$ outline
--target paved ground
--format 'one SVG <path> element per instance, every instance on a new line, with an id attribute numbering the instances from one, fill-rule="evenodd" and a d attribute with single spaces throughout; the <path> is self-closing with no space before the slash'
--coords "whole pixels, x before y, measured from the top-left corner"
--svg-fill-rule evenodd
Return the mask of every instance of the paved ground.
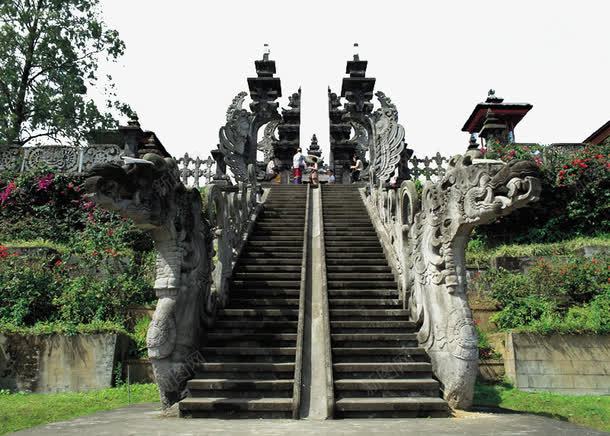
<path id="1" fill-rule="evenodd" d="M 468 413 L 456 418 L 351 420 L 318 421 L 266 420 L 230 420 L 208 419 L 204 420 L 161 417 L 156 404 L 144 404 L 95 414 L 70 421 L 46 425 L 15 433 L 19 435 L 77 435 L 81 436 L 116 435 L 224 435 L 289 436 L 312 435 L 318 436 L 331 435 L 402 435 L 411 434 L 418 435 L 427 434 L 436 436 L 449 435 L 500 435 L 504 436 L 525 435 L 602 435 L 607 433 L 593 431 L 569 423 L 538 416 L 523 414 Z"/>

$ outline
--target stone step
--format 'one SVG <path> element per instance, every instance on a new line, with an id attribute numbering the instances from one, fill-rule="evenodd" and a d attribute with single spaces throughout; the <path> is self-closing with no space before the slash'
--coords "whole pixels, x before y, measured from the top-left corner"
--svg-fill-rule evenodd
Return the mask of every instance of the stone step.
<path id="1" fill-rule="evenodd" d="M 329 298 L 329 304 L 331 308 L 340 307 L 393 307 L 402 308 L 403 304 L 401 300 L 397 299 L 369 299 L 363 298 L 355 299 L 351 299 Z"/>
<path id="2" fill-rule="evenodd" d="M 336 265 L 327 265 L 327 273 L 355 272 L 356 273 L 368 272 L 385 273 L 391 273 L 392 271 L 390 267 L 386 265 Z"/>
<path id="3" fill-rule="evenodd" d="M 434 411 L 448 413 L 448 406 L 446 402 L 440 398 L 430 397 L 385 397 L 379 398 L 357 397 L 340 398 L 335 401 L 335 410 L 339 412 L 398 412 L 405 411 L 422 412 L 424 413 Z"/>
<path id="4" fill-rule="evenodd" d="M 380 343 L 389 343 L 405 341 L 417 341 L 416 333 L 332 333 L 331 335 L 332 341 L 338 345 L 342 342 L 353 341 L 351 342 L 377 341 Z"/>
<path id="5" fill-rule="evenodd" d="M 265 287 L 274 288 L 288 288 L 286 289 L 300 288 L 300 280 L 261 280 L 263 279 L 256 280 L 252 280 L 233 280 L 232 285 L 232 289 L 241 288 L 267 288 Z"/>
<path id="6" fill-rule="evenodd" d="M 358 272 L 355 271 L 351 272 L 327 272 L 327 278 L 329 281 L 346 279 L 344 280 L 372 280 L 393 281 L 395 276 L 391 273 L 373 272 Z"/>
<path id="7" fill-rule="evenodd" d="M 380 280 L 376 281 L 364 280 L 359 281 L 357 280 L 328 280 L 328 289 L 355 288 L 381 288 L 385 289 L 397 286 L 394 280 Z"/>
<path id="8" fill-rule="evenodd" d="M 345 241 L 350 242 L 367 242 L 371 241 L 379 243 L 379 239 L 376 234 L 361 235 L 347 234 L 343 234 L 341 235 L 325 233 L 325 241 L 328 242 L 332 241 L 341 242 Z"/>
<path id="9" fill-rule="evenodd" d="M 393 357 L 405 355 L 426 355 L 426 350 L 422 347 L 333 347 L 332 351 L 333 355 L 350 357 L 348 356 L 367 355 L 380 355 L 387 356 L 389 361 L 394 361 Z"/>
<path id="10" fill-rule="evenodd" d="M 303 257 L 302 250 L 294 249 L 293 251 L 277 250 L 276 249 L 265 251 L 260 250 L 261 247 L 255 247 L 255 250 L 245 250 L 243 255 L 240 257 L 240 261 L 246 261 L 250 262 L 253 258 L 259 261 L 266 260 L 275 262 L 276 259 L 280 261 L 284 260 L 293 259 L 299 259 L 299 263 Z"/>
<path id="11" fill-rule="evenodd" d="M 390 391 L 426 391 L 439 389 L 439 382 L 431 378 L 403 379 L 387 379 L 379 378 L 377 379 L 339 379 L 334 381 L 335 389 L 343 391 L 367 391 L 378 394 L 379 391 L 389 390 Z"/>
<path id="12" fill-rule="evenodd" d="M 335 363 L 356 363 L 360 362 L 364 363 L 379 362 L 430 362 L 430 359 L 424 348 L 419 347 L 414 342 L 412 346 L 396 346 L 396 344 L 385 344 L 386 346 L 379 346 L 379 344 L 373 344 L 369 346 L 356 345 L 344 346 L 344 344 L 338 344 L 332 348 L 332 361 Z M 333 328 L 334 332 L 341 329 Z"/>
<path id="13" fill-rule="evenodd" d="M 330 259 L 328 255 L 326 261 L 328 267 L 339 266 L 345 266 L 343 265 L 352 266 L 377 266 L 381 265 L 387 268 L 387 262 L 385 257 L 379 256 L 373 256 L 361 258 L 337 257 L 331 257 Z M 338 256 L 338 253 L 335 254 Z"/>
<path id="14" fill-rule="evenodd" d="M 340 320 L 337 318 L 344 318 L 365 317 L 371 319 L 385 317 L 401 317 L 404 319 L 408 319 L 409 315 L 409 311 L 404 309 L 364 309 L 366 310 L 358 309 L 331 309 L 330 312 L 331 320 Z"/>
<path id="15" fill-rule="evenodd" d="M 272 274 L 280 272 L 300 274 L 302 269 L 300 264 L 288 265 L 259 264 L 244 264 L 240 262 L 236 268 L 236 274 L 243 273 L 247 274 L 252 273 L 263 273 Z"/>
<path id="16" fill-rule="evenodd" d="M 265 280 L 287 280 L 300 281 L 301 275 L 300 269 L 298 272 L 275 272 L 271 273 L 267 272 L 237 272 L 233 275 L 234 279 L 234 284 L 236 280 L 250 281 L 262 279 Z"/>
<path id="17" fill-rule="evenodd" d="M 278 341 L 296 341 L 296 333 L 282 333 L 266 332 L 256 333 L 244 331 L 240 331 L 219 329 L 215 329 L 207 334 L 207 338 L 208 342 L 211 342 L 219 340 L 224 340 L 228 342 L 237 339 L 241 341 L 265 341 L 265 342 L 277 340 Z"/>
<path id="18" fill-rule="evenodd" d="M 258 243 L 259 242 L 263 243 L 274 242 L 297 242 L 302 245 L 303 241 L 303 233 L 297 233 L 290 235 L 273 235 L 259 234 L 255 233 L 247 240 L 251 243 L 254 242 Z M 257 245 L 256 243 L 252 245 Z"/>
<path id="19" fill-rule="evenodd" d="M 332 331 L 337 328 L 388 328 L 403 329 L 407 330 L 416 328 L 416 323 L 412 321 L 402 320 L 379 321 L 359 320 L 342 320 L 338 321 L 330 321 Z"/>
<path id="20" fill-rule="evenodd" d="M 211 355 L 216 356 L 248 356 L 250 359 L 253 356 L 294 356 L 296 352 L 296 347 L 204 347 L 200 350 L 204 357 Z"/>
<path id="21" fill-rule="evenodd" d="M 356 247 L 354 246 L 363 247 L 377 247 L 381 248 L 381 244 L 377 238 L 369 238 L 365 239 L 361 238 L 355 238 L 347 236 L 348 237 L 335 237 L 325 238 L 325 242 L 327 247 Z"/>
<path id="22" fill-rule="evenodd" d="M 385 255 L 381 249 L 370 249 L 370 247 L 366 247 L 366 249 L 354 251 L 345 247 L 336 247 L 329 250 L 327 246 L 326 255 L 327 260 L 355 259 L 356 260 L 373 260 L 378 262 L 382 261 L 384 265 L 387 265 L 387 260 L 385 259 Z"/>
<path id="23" fill-rule="evenodd" d="M 298 266 L 299 270 L 302 260 L 302 252 L 301 257 L 283 258 L 274 258 L 246 257 L 242 256 L 239 260 L 240 265 L 245 266 L 255 266 L 255 265 L 267 267 L 282 266 Z"/>
<path id="24" fill-rule="evenodd" d="M 256 412 L 263 411 L 281 411 L 290 412 L 292 409 L 292 398 L 228 398 L 216 397 L 198 398 L 188 397 L 179 402 L 179 408 L 182 412 L 205 411 L 217 411 L 221 410 L 236 411 L 252 411 Z"/>
<path id="25" fill-rule="evenodd" d="M 323 223 L 325 231 L 327 230 L 331 230 L 335 229 L 340 230 L 346 230 L 350 229 L 359 230 L 375 230 L 371 222 L 361 221 L 363 222 L 353 222 L 349 223 L 343 222 L 335 222 L 324 220 L 324 223 Z"/>
<path id="26" fill-rule="evenodd" d="M 246 289 L 234 290 L 231 294 L 231 298 L 237 297 L 235 298 L 268 297 L 289 297 L 298 298 L 300 295 L 300 289 L 292 289 L 264 288 L 262 289 Z"/>
<path id="27" fill-rule="evenodd" d="M 333 371 L 338 374 L 349 373 L 347 374 L 362 373 L 374 373 L 388 375 L 394 375 L 400 373 L 431 373 L 432 369 L 432 365 L 427 362 L 357 362 L 355 363 L 333 363 Z"/>
<path id="28" fill-rule="evenodd" d="M 328 291 L 329 297 L 334 298 L 339 297 L 362 298 L 369 297 L 373 296 L 382 298 L 385 297 L 393 297 L 394 299 L 398 298 L 398 291 L 395 289 L 334 289 Z"/>
<path id="29" fill-rule="evenodd" d="M 371 254 L 377 256 L 384 256 L 384 253 L 380 245 L 378 244 L 374 246 L 365 246 L 355 245 L 339 246 L 326 244 L 326 253 L 334 253 L 338 252 L 341 253 L 345 253 L 348 249 L 350 254 Z"/>
<path id="30" fill-rule="evenodd" d="M 187 382 L 187 388 L 190 390 L 198 390 L 225 391 L 229 390 L 236 391 L 245 390 L 264 391 L 281 391 L 288 390 L 292 391 L 294 384 L 294 379 L 265 380 L 249 379 L 192 379 Z"/>
<path id="31" fill-rule="evenodd" d="M 196 366 L 196 372 L 246 372 L 254 373 L 259 372 L 288 373 L 294 372 L 294 363 L 280 363 L 258 362 L 229 362 L 231 363 L 223 362 L 207 362 L 205 363 L 201 363 Z"/>
<path id="32" fill-rule="evenodd" d="M 279 297 L 277 298 L 252 298 L 248 299 L 240 298 L 231 298 L 231 307 L 247 307 L 270 306 L 275 306 L 282 307 L 289 306 L 294 306 L 298 307 L 299 303 L 299 299 L 297 298 L 292 299 Z"/>
<path id="33" fill-rule="evenodd" d="M 298 317 L 299 312 L 297 309 L 283 308 L 279 309 L 261 308 L 243 309 L 245 308 L 237 309 L 225 308 L 220 311 L 220 315 L 224 317 L 237 317 L 241 318 L 246 317 L 261 318 L 259 317 L 289 319 Z"/>
<path id="34" fill-rule="evenodd" d="M 237 329 L 253 331 L 265 329 L 268 329 L 272 331 L 295 331 L 298 326 L 298 321 L 278 320 L 228 320 L 220 319 L 214 324 L 214 328 L 225 330 L 230 329 Z"/>
<path id="35" fill-rule="evenodd" d="M 352 237 L 369 236 L 377 237 L 377 233 L 373 230 L 360 230 L 338 229 L 325 229 L 325 239 L 332 236 L 348 236 Z"/>
<path id="36" fill-rule="evenodd" d="M 282 250 L 298 252 L 303 250 L 303 238 L 299 239 L 280 241 L 249 241 L 246 245 L 246 250 L 255 251 L 260 251 L 265 252 L 277 250 Z"/>

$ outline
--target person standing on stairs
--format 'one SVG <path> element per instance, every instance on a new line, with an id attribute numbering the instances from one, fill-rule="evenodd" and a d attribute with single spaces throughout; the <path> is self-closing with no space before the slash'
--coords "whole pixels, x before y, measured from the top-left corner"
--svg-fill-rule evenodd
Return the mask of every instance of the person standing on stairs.
<path id="1" fill-rule="evenodd" d="M 319 180 L 318 173 L 318 161 L 316 157 L 315 156 L 311 158 L 311 164 L 309 165 L 310 171 L 310 183 L 312 187 L 317 187 L 318 185 Z"/>
<path id="2" fill-rule="evenodd" d="M 352 172 L 351 171 L 352 179 L 352 183 L 355 183 L 359 181 L 361 172 L 363 169 L 363 163 L 361 159 L 359 158 L 357 154 L 353 154 L 353 160 L 354 164 L 350 168 Z"/>
<path id="3" fill-rule="evenodd" d="M 297 148 L 296 152 L 293 157 L 293 180 L 295 184 L 302 184 L 302 176 L 304 165 L 304 159 L 301 148 Z"/>

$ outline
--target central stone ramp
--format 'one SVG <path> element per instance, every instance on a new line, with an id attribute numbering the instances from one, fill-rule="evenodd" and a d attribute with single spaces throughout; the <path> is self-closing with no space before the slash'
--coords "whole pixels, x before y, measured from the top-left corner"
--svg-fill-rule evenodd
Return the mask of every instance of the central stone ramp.
<path id="1" fill-rule="evenodd" d="M 226 308 L 220 312 L 217 321 L 207 335 L 207 340 L 201 352 L 205 362 L 197 366 L 195 377 L 186 384 L 190 395 L 179 403 L 181 416 L 225 418 L 292 418 L 295 407 L 293 395 L 295 375 L 295 359 L 297 355 L 297 337 L 307 191 L 305 186 L 272 186 L 260 216 L 234 271 L 229 302 Z"/>
<path id="2" fill-rule="evenodd" d="M 335 405 L 334 410 L 335 417 L 415 417 L 448 416 L 448 406 L 440 396 L 439 384 L 433 377 L 431 364 L 425 350 L 418 345 L 416 324 L 412 322 L 399 297 L 395 280 L 357 187 L 353 185 L 327 185 L 322 188 L 323 222 L 326 258 Z"/>

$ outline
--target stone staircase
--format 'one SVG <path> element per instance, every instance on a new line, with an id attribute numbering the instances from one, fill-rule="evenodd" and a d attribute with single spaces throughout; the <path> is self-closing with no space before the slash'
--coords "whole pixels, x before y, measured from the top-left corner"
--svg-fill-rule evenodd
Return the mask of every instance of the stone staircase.
<path id="1" fill-rule="evenodd" d="M 296 380 L 300 381 L 299 366 L 295 361 L 298 357 L 298 340 L 299 310 L 307 189 L 304 185 L 282 185 L 272 187 L 262 212 L 234 271 L 229 303 L 219 314 L 217 321 L 207 335 L 207 341 L 200 352 L 206 361 L 196 366 L 195 377 L 187 383 L 188 395 L 179 405 L 181 416 L 223 418 L 292 418 L 298 407 L 300 389 L 295 389 L 295 365 L 297 369 Z"/>
<path id="2" fill-rule="evenodd" d="M 357 187 L 353 185 L 325 185 L 322 189 L 323 219 L 330 325 L 335 406 L 334 411 L 336 417 L 395 417 L 448 416 L 449 408 L 441 397 L 439 383 L 434 379 L 430 362 L 425 350 L 418 346 L 416 325 L 412 322 L 399 297 L 395 280 Z"/>

